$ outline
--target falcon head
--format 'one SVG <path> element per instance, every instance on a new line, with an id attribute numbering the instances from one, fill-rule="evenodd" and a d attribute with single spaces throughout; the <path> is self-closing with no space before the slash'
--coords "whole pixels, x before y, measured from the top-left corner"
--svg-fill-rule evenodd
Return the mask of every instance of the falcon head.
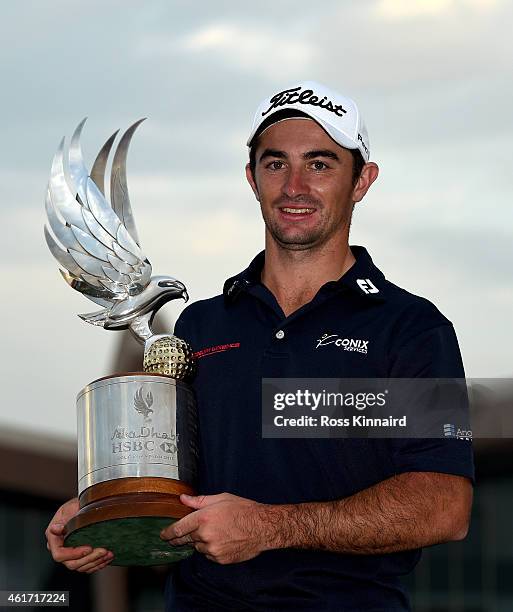
<path id="1" fill-rule="evenodd" d="M 153 276 L 144 290 L 136 295 L 127 297 L 123 300 L 116 303 L 110 309 L 106 320 L 103 326 L 107 329 L 124 329 L 128 327 L 135 318 L 151 313 L 151 319 L 153 319 L 154 314 L 165 304 L 173 299 L 182 298 L 187 302 L 188 296 L 185 285 L 175 278 L 168 276 Z"/>

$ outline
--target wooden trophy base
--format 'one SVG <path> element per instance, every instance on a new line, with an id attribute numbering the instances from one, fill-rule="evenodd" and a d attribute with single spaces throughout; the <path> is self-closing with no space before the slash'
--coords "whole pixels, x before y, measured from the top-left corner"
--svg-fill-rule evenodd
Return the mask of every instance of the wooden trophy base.
<path id="1" fill-rule="evenodd" d="M 192 509 L 182 504 L 178 498 L 181 493 L 195 495 L 193 488 L 180 481 L 166 478 L 148 477 L 132 477 L 112 480 L 93 485 L 84 491 L 79 497 L 80 511 L 65 525 L 65 546 L 73 546 L 89 545 L 94 548 L 101 547 L 113 552 L 114 557 L 111 565 L 156 565 L 174 562 L 191 555 L 194 550 L 191 546 L 174 547 L 159 537 L 160 530 L 190 513 Z"/>

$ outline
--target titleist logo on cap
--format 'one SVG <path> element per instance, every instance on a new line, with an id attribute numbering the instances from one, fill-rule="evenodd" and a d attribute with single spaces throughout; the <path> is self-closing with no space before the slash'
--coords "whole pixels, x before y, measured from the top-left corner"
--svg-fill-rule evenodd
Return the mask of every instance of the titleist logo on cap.
<path id="1" fill-rule="evenodd" d="M 313 89 L 305 89 L 301 92 L 302 86 L 284 90 L 274 95 L 270 100 L 270 105 L 268 109 L 261 113 L 263 117 L 272 110 L 285 105 L 298 103 L 308 105 L 317 106 L 334 113 L 342 118 L 347 111 L 340 105 L 335 104 L 325 96 L 320 99 L 314 93 Z"/>

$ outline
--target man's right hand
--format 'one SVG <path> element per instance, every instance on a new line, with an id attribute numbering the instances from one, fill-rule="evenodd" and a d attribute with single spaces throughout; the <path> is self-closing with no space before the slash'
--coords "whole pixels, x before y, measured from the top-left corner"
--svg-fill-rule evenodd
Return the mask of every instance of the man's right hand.
<path id="1" fill-rule="evenodd" d="M 63 533 L 65 524 L 74 516 L 78 513 L 79 507 L 78 499 L 74 498 L 63 504 L 57 511 L 45 532 L 47 540 L 47 547 L 55 561 L 63 563 L 69 569 L 90 574 L 103 568 L 111 562 L 113 558 L 113 553 L 103 548 L 97 548 L 93 549 L 91 546 L 65 547 Z"/>

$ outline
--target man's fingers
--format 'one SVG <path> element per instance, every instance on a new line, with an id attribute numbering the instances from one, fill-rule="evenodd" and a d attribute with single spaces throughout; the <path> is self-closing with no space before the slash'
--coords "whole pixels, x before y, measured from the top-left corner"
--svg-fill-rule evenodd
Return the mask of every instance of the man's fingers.
<path id="1" fill-rule="evenodd" d="M 91 573 L 98 570 L 103 568 L 113 560 L 113 556 L 111 552 L 106 554 L 97 559 L 81 566 L 78 568 L 78 572 L 87 573 Z"/>
<path id="2" fill-rule="evenodd" d="M 61 535 L 56 535 L 53 533 L 54 529 L 59 532 L 59 527 L 51 524 L 46 531 L 47 543 L 47 547 L 50 551 L 54 560 L 60 562 L 81 558 L 93 551 L 92 547 L 87 545 L 76 547 L 64 547 L 64 537 Z"/>
<path id="3" fill-rule="evenodd" d="M 222 494 L 210 495 L 203 495 L 193 496 L 185 494 L 180 494 L 180 501 L 185 505 L 192 508 L 199 509 L 218 502 L 223 501 L 229 498 L 234 496 L 228 493 L 220 493 Z"/>
<path id="4" fill-rule="evenodd" d="M 49 542 L 50 546 L 50 551 L 54 560 L 61 564 L 64 561 L 70 561 L 74 559 L 81 559 L 87 555 L 91 554 L 94 551 L 92 546 L 72 546 L 68 547 L 62 545 L 62 542 Z"/>
<path id="5" fill-rule="evenodd" d="M 194 543 L 194 542 L 193 538 L 191 534 L 188 534 L 182 537 L 174 538 L 168 540 L 168 544 L 175 546 L 181 546 Z"/>
<path id="6" fill-rule="evenodd" d="M 208 556 L 207 551 L 207 544 L 203 542 L 199 542 L 199 541 L 194 543 L 194 547 L 196 550 L 196 551 L 206 555 L 207 556 Z"/>
<path id="7" fill-rule="evenodd" d="M 60 523 L 51 523 L 48 527 L 47 534 L 48 536 L 48 532 L 49 532 L 55 535 L 61 535 L 63 532 L 64 528 L 64 524 Z"/>
<path id="8" fill-rule="evenodd" d="M 180 494 L 180 501 L 185 505 L 194 509 L 198 509 L 208 504 L 208 498 L 215 496 L 193 496 L 185 494 Z"/>
<path id="9" fill-rule="evenodd" d="M 48 531 L 47 536 L 47 542 L 48 548 L 52 551 L 56 550 L 57 548 L 62 547 L 64 542 L 64 538 L 62 536 L 56 535 Z"/>
<path id="10" fill-rule="evenodd" d="M 66 523 L 79 512 L 79 502 L 77 498 L 73 498 L 64 504 L 58 509 L 47 528 L 45 534 L 47 541 L 47 548 L 55 561 L 63 563 L 71 569 L 76 569 L 85 565 L 95 556 L 89 558 L 89 555 L 98 555 L 97 551 L 90 546 L 68 547 L 64 547 L 64 532 Z M 107 551 L 104 549 L 99 549 L 104 555 Z"/>
<path id="11" fill-rule="evenodd" d="M 54 547 L 50 543 L 50 550 L 51 550 L 53 559 L 58 562 L 66 562 L 70 561 L 81 560 L 85 557 L 94 552 L 91 546 L 71 547 L 65 547 L 61 545 Z"/>
<path id="12" fill-rule="evenodd" d="M 62 533 L 64 526 L 59 524 L 50 524 L 47 529 L 45 533 L 47 541 L 47 548 L 52 551 L 59 547 L 63 546 L 64 539 Z"/>
<path id="13" fill-rule="evenodd" d="M 199 524 L 198 512 L 193 512 L 167 527 L 160 532 L 161 539 L 166 540 L 181 538 L 194 531 L 198 528 Z"/>
<path id="14" fill-rule="evenodd" d="M 108 565 L 112 562 L 112 559 L 108 559 L 110 560 L 105 561 L 99 565 L 90 569 L 86 570 L 85 573 L 90 574 L 97 572 L 97 571 L 102 569 Z"/>
<path id="15" fill-rule="evenodd" d="M 64 526 L 58 523 L 54 523 L 49 526 L 47 530 L 47 547 L 50 551 L 54 560 L 64 564 L 69 570 L 78 570 L 83 571 L 82 567 L 87 566 L 91 563 L 97 564 L 99 559 L 105 556 L 109 551 L 103 548 L 94 549 L 88 545 L 73 547 L 64 547 L 64 539 L 62 535 L 56 535 L 62 532 Z"/>
<path id="16" fill-rule="evenodd" d="M 49 526 L 46 532 L 47 543 L 47 547 L 51 552 L 53 557 L 58 549 L 63 547 L 64 539 L 62 535 L 57 535 L 53 533 L 52 526 Z M 55 561 L 56 560 L 54 556 Z"/>
<path id="17" fill-rule="evenodd" d="M 106 556 L 108 552 L 106 549 L 100 548 L 94 550 L 90 553 L 78 559 L 77 558 L 64 561 L 64 565 L 71 570 L 75 570 L 84 571 L 83 568 L 87 567 L 88 569 L 106 560 Z"/>
<path id="18" fill-rule="evenodd" d="M 170 540 L 176 538 L 180 538 L 198 529 L 200 522 L 200 517 L 204 516 L 201 512 L 202 509 L 213 504 L 232 499 L 237 499 L 237 496 L 227 493 L 220 493 L 222 494 L 192 496 L 184 494 L 180 494 L 180 501 L 189 507 L 198 510 L 189 514 L 160 532 L 160 537 L 165 540 Z"/>

